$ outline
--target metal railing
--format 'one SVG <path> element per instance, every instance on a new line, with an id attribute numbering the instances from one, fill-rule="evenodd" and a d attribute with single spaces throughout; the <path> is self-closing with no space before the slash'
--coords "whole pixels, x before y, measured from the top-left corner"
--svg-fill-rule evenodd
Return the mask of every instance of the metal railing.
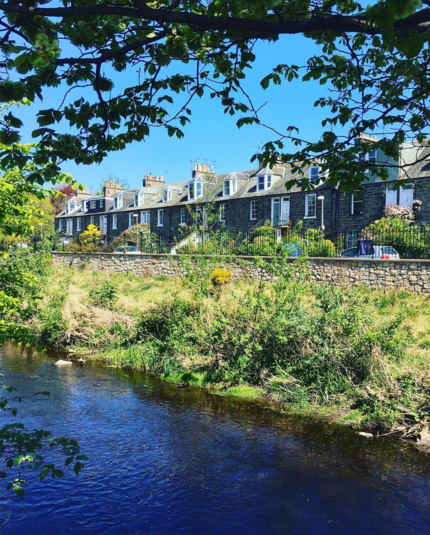
<path id="1" fill-rule="evenodd" d="M 372 239 L 374 246 L 389 246 L 403 259 L 430 259 L 430 226 L 412 225 L 410 227 L 399 229 L 387 229 L 375 231 L 365 231 L 349 230 L 343 233 L 323 232 L 316 229 L 295 231 L 288 228 L 278 229 L 271 227 L 259 227 L 250 232 L 205 232 L 200 243 L 196 244 L 188 244 L 183 247 L 176 247 L 178 254 L 228 254 L 250 256 L 272 256 L 280 254 L 284 250 L 291 256 L 297 256 L 301 255 L 327 257 L 348 256 L 347 249 L 350 256 L 354 256 L 354 248 L 358 256 L 357 243 L 359 239 Z"/>

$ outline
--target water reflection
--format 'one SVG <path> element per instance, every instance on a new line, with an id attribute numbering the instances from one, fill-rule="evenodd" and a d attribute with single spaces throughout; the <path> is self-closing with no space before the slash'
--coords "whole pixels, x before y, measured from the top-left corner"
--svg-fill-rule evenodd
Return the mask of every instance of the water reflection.
<path id="1" fill-rule="evenodd" d="M 3 350 L 2 369 L 23 396 L 42 389 L 52 392 L 49 400 L 34 398 L 19 415 L 29 425 L 76 437 L 91 459 L 80 476 L 33 485 L 27 494 L 24 506 L 14 497 L 4 496 L 2 503 L 3 520 L 10 514 L 2 533 L 96 533 L 111 534 L 124 533 L 251 534 L 376 533 L 381 534 L 430 532 L 427 520 L 430 466 L 428 456 L 385 441 L 369 443 L 344 430 L 310 421 L 284 417 L 260 405 L 214 396 L 196 389 L 179 389 L 147 375 L 93 365 L 57 368 L 49 356 L 36 355 L 8 346 Z"/>

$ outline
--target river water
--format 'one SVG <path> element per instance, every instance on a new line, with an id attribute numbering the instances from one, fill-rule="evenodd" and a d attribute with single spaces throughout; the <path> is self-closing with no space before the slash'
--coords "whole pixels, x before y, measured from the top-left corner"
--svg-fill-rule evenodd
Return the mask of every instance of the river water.
<path id="1" fill-rule="evenodd" d="M 369 442 L 346 430 L 280 415 L 261 405 L 216 396 L 191 388 L 179 388 L 142 373 L 113 369 L 90 363 L 84 366 L 56 367 L 54 355 L 37 355 L 6 345 L 2 351 L 0 364 L 7 384 L 13 384 L 25 401 L 19 411 L 20 420 L 34 428 L 42 428 L 78 439 L 83 453 L 91 457 L 78 478 L 70 471 L 64 479 L 46 479 L 41 483 L 31 478 L 23 501 L 9 492 L 1 492 L 0 529 L 2 534 L 203 534 L 421 534 L 430 533 L 430 456 L 386 440 Z M 49 399 L 34 393 L 49 390 Z M 9 416 L 1 414 L 3 423 Z"/>

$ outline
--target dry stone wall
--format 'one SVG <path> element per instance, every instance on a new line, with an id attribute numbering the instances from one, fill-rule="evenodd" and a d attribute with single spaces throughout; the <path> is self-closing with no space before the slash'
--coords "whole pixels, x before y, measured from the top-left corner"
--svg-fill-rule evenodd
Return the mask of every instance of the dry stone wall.
<path id="1" fill-rule="evenodd" d="M 364 285 L 370 288 L 383 290 L 402 289 L 418 294 L 430 294 L 430 260 L 388 260 L 332 258 L 311 258 L 308 263 L 309 281 L 320 283 L 328 283 L 341 286 L 350 285 Z M 180 276 L 190 269 L 198 269 L 192 257 L 186 258 L 174 255 L 156 254 L 76 253 L 54 252 L 52 262 L 56 265 L 64 265 L 76 267 L 86 267 L 95 271 L 105 271 L 125 273 L 131 273 L 144 276 Z M 238 257 L 233 261 L 229 257 L 226 267 L 232 271 L 234 280 L 245 278 L 256 280 L 273 280 L 274 276 L 263 267 L 257 264 L 257 259 L 252 257 Z M 258 258 L 266 263 L 273 262 L 271 257 Z"/>

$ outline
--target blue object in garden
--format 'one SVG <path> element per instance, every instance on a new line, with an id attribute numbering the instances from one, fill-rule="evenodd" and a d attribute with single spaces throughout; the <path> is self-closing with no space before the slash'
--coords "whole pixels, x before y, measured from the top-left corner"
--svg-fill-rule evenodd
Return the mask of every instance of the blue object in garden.
<path id="1" fill-rule="evenodd" d="M 359 255 L 364 255 L 368 256 L 370 255 L 374 255 L 374 245 L 373 240 L 369 239 L 362 239 L 358 241 L 358 249 Z"/>
<path id="2" fill-rule="evenodd" d="M 289 243 L 283 243 L 283 246 L 287 248 L 287 252 L 289 256 L 293 257 L 297 257 L 300 256 L 301 252 L 301 248 L 300 243 L 296 242 L 291 242 Z"/>

